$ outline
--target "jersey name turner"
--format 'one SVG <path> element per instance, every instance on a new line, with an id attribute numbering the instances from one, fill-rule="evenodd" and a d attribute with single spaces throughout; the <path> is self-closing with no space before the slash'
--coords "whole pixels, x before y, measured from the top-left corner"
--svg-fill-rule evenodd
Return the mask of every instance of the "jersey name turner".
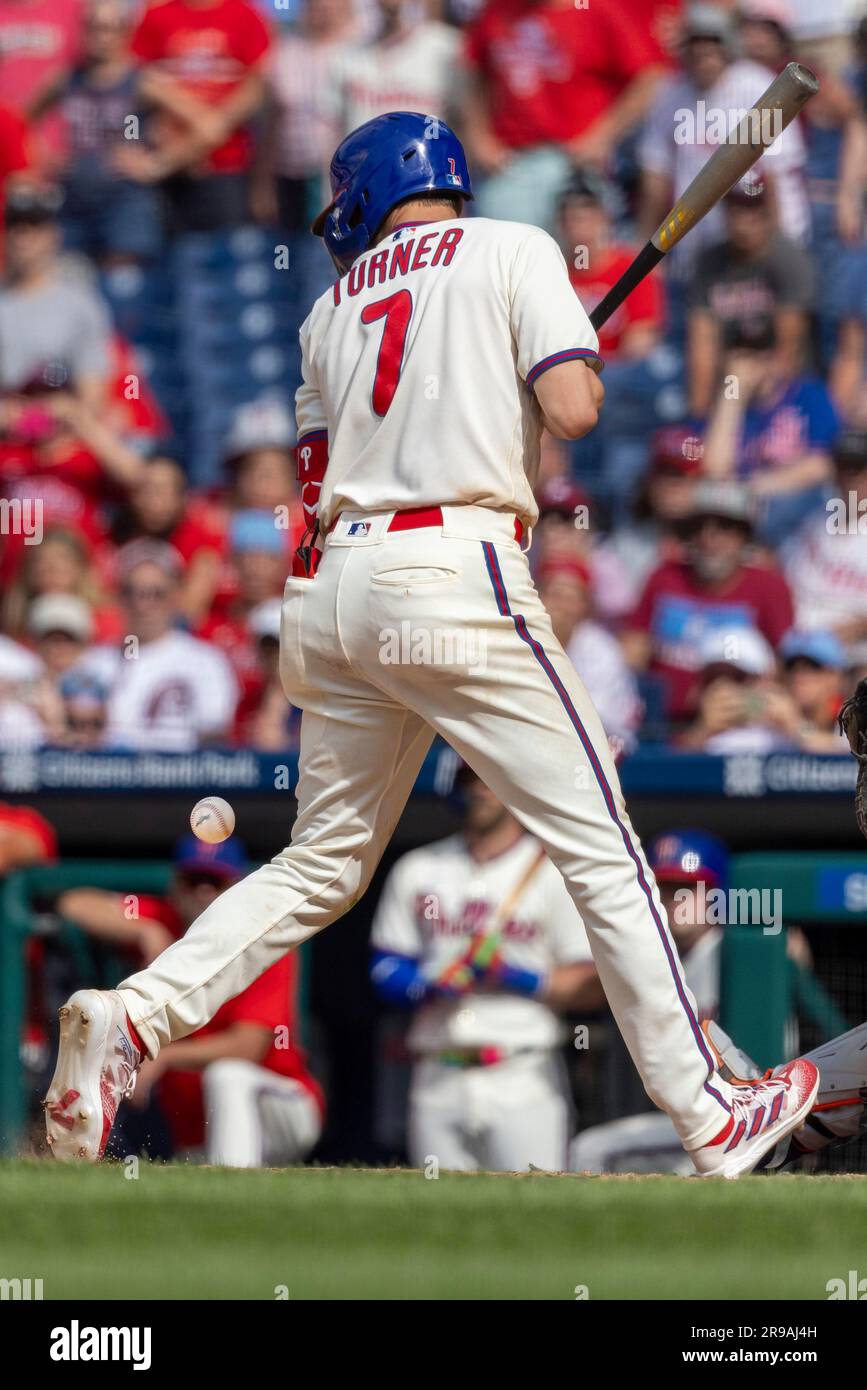
<path id="1" fill-rule="evenodd" d="M 517 514 L 527 526 L 538 516 L 532 490 L 538 470 L 541 414 L 532 386 L 547 368 L 576 357 L 598 365 L 598 339 L 571 287 L 563 255 L 551 237 L 538 228 L 479 217 L 400 226 L 358 259 L 348 273 L 318 299 L 301 330 L 303 380 L 295 399 L 299 442 L 327 439 L 328 460 L 319 503 L 319 524 L 324 531 L 341 511 L 378 512 L 428 506 L 480 505 Z"/>

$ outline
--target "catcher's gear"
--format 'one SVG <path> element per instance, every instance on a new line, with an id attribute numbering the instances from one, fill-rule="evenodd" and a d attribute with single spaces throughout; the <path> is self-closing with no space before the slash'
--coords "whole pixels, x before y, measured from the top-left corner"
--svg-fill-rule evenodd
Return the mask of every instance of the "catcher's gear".
<path id="1" fill-rule="evenodd" d="M 332 201 L 317 217 L 312 226 L 313 234 L 323 236 L 327 250 L 341 275 L 346 273 L 357 258 L 370 247 L 387 214 L 399 203 L 413 195 L 438 191 L 465 199 L 474 198 L 463 146 L 447 124 L 432 116 L 402 111 L 379 115 L 351 132 L 338 146 L 330 166 Z"/>
<path id="2" fill-rule="evenodd" d="M 859 683 L 853 695 L 844 703 L 839 716 L 840 731 L 844 733 L 859 764 L 856 786 L 855 803 L 857 823 L 863 835 L 867 839 L 867 678 L 863 678 Z"/>

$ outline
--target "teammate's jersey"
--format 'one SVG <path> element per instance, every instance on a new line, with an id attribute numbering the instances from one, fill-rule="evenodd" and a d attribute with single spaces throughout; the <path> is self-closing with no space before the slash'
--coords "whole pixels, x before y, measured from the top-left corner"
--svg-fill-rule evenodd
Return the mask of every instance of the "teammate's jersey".
<path id="1" fill-rule="evenodd" d="M 515 512 L 528 525 L 538 517 L 532 489 L 538 471 L 541 413 L 531 385 L 549 366 L 578 357 L 598 364 L 598 339 L 571 286 L 563 256 L 548 233 L 527 225 L 475 217 L 401 226 L 359 258 L 348 274 L 318 299 L 301 330 L 303 382 L 295 396 L 299 445 L 327 438 L 328 463 L 319 504 L 320 527 L 324 531 L 341 510 L 384 511 L 424 506 L 474 504 Z"/>
<path id="2" fill-rule="evenodd" d="M 556 965 L 593 960 L 583 925 L 559 872 L 547 858 L 526 885 L 505 923 L 494 922 L 499 904 L 504 903 L 540 850 L 536 839 L 525 835 L 510 850 L 482 864 L 473 859 L 461 834 L 408 853 L 392 869 L 377 908 L 370 942 L 375 949 L 418 959 L 425 975 L 433 979 L 465 952 L 473 934 L 491 923 L 501 931 L 501 956 L 507 965 L 545 974 Z M 411 1049 L 422 1054 L 458 1047 L 496 1046 L 508 1049 L 553 1047 L 561 1040 L 563 1029 L 559 1017 L 542 1001 L 516 994 L 478 991 L 454 999 L 440 998 L 422 1004 L 414 1016 L 408 1039 Z"/>

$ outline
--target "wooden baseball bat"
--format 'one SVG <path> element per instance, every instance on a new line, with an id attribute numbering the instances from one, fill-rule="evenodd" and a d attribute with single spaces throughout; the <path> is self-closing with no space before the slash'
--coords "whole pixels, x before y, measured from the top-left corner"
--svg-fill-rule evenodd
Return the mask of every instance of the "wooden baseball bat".
<path id="1" fill-rule="evenodd" d="M 589 315 L 591 324 L 598 330 L 642 280 L 708 211 L 740 180 L 820 88 L 815 74 L 802 65 L 791 61 L 744 116 L 724 143 L 719 145 L 667 215 L 658 229 L 604 298 Z"/>

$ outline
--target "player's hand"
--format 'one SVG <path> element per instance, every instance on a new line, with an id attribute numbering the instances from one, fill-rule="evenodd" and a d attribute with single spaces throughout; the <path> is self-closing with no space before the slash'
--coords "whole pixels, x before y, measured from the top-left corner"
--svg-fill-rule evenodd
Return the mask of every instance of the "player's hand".
<path id="1" fill-rule="evenodd" d="M 500 947 L 500 937 L 498 933 L 490 934 L 480 931 L 474 934 L 464 958 L 471 971 L 476 982 L 491 982 L 496 979 L 498 968 L 501 962 Z"/>
<path id="2" fill-rule="evenodd" d="M 431 980 L 431 987 L 435 993 L 448 998 L 455 998 L 460 997 L 472 990 L 476 983 L 476 977 L 464 954 L 453 959 L 438 975 Z"/>

